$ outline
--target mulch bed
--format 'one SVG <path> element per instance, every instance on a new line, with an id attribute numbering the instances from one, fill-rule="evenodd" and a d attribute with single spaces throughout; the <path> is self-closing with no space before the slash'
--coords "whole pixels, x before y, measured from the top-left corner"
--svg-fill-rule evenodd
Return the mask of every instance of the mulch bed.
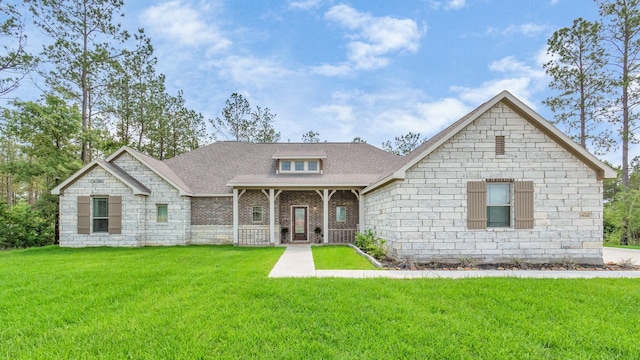
<path id="1" fill-rule="evenodd" d="M 557 263 L 549 263 L 535 264 L 523 262 L 519 263 L 476 264 L 465 264 L 439 263 L 435 262 L 427 263 L 409 263 L 405 261 L 396 261 L 389 259 L 381 261 L 384 269 L 393 270 L 440 270 L 463 271 L 486 270 L 528 270 L 551 271 L 566 271 L 570 270 L 577 271 L 625 271 L 640 270 L 640 265 L 628 264 L 607 263 L 603 265 L 579 264 L 569 262 Z"/>

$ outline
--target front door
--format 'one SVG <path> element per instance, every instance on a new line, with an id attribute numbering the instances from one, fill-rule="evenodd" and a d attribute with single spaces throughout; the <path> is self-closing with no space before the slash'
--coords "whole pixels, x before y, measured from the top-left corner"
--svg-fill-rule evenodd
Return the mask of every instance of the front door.
<path id="1" fill-rule="evenodd" d="M 293 241 L 307 241 L 307 207 L 293 207 L 294 221 Z"/>

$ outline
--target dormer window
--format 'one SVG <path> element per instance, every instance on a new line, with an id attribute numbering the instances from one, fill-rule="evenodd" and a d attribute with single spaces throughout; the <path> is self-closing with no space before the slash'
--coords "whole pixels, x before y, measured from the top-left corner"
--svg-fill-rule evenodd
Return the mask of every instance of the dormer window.
<path id="1" fill-rule="evenodd" d="M 324 162 L 326 158 L 326 152 L 319 150 L 304 150 L 302 151 L 282 151 L 275 153 L 272 157 L 276 163 L 276 173 L 281 174 L 322 174 L 323 172 Z"/>
<path id="2" fill-rule="evenodd" d="M 284 173 L 319 173 L 318 160 L 297 160 L 293 161 L 285 160 L 279 160 L 279 172 Z"/>

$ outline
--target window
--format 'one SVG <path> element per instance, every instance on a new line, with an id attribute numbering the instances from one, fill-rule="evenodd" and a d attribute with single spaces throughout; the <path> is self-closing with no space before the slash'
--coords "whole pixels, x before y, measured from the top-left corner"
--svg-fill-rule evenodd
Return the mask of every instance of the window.
<path id="1" fill-rule="evenodd" d="M 534 183 L 530 181 L 516 181 L 512 179 L 489 179 L 485 181 L 468 181 L 467 186 L 467 228 L 475 230 L 490 228 L 510 227 L 516 229 L 533 229 L 535 224 Z"/>
<path id="2" fill-rule="evenodd" d="M 259 206 L 256 206 L 252 207 L 252 221 L 255 222 L 262 222 L 263 220 L 263 207 Z"/>
<path id="3" fill-rule="evenodd" d="M 281 161 L 281 170 L 284 171 L 290 171 L 291 169 L 291 162 L 289 161 Z"/>
<path id="4" fill-rule="evenodd" d="M 495 151 L 496 155 L 504 155 L 505 153 L 505 136 L 496 136 L 495 139 Z"/>
<path id="5" fill-rule="evenodd" d="M 346 222 L 346 207 L 344 206 L 337 206 L 336 209 L 336 222 Z"/>
<path id="6" fill-rule="evenodd" d="M 487 227 L 509 227 L 511 224 L 510 217 L 511 219 L 511 185 L 508 183 L 488 183 L 486 187 L 487 220 Z"/>
<path id="7" fill-rule="evenodd" d="M 314 172 L 318 170 L 318 165 L 317 161 L 309 161 L 308 164 L 308 171 L 312 171 Z"/>
<path id="8" fill-rule="evenodd" d="M 168 205 L 166 204 L 157 204 L 157 222 L 160 223 L 167 223 L 168 221 Z"/>
<path id="9" fill-rule="evenodd" d="M 92 223 L 93 221 L 93 232 L 109 232 L 109 203 L 107 197 L 94 197 L 93 200 Z"/>
<path id="10" fill-rule="evenodd" d="M 295 161 L 295 171 L 304 171 L 304 161 Z"/>

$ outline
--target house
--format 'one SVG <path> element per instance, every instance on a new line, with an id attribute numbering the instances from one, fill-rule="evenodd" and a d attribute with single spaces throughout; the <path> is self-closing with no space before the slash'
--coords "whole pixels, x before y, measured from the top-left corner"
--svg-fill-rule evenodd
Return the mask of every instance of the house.
<path id="1" fill-rule="evenodd" d="M 603 199 L 603 179 L 616 177 L 615 171 L 578 145 L 506 90 L 477 108 L 404 157 L 396 156 L 364 143 L 267 143 L 217 142 L 162 162 L 124 146 L 106 159 L 92 161 L 52 191 L 60 196 L 60 245 L 72 247 L 93 246 L 133 246 L 201 244 L 270 245 L 301 242 L 340 243 L 353 241 L 356 230 L 371 229 L 384 239 L 390 256 L 418 261 L 458 261 L 463 258 L 483 262 L 523 261 L 550 262 L 568 259 L 581 263 L 602 263 Z"/>

